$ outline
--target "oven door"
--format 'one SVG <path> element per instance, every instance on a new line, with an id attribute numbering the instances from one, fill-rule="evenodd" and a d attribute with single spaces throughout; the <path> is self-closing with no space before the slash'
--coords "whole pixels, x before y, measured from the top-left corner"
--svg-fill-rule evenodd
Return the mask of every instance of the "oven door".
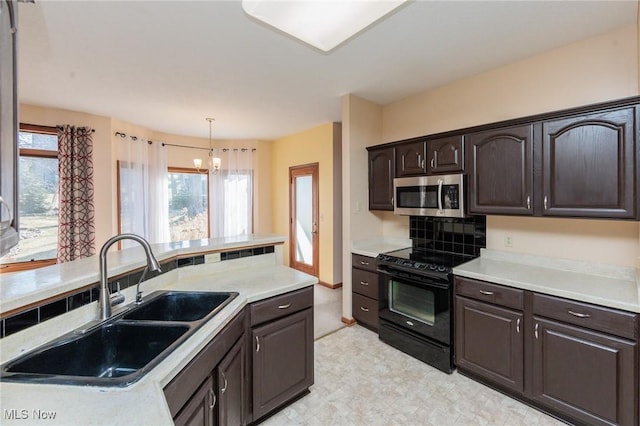
<path id="1" fill-rule="evenodd" d="M 380 285 L 380 310 L 379 317 L 404 328 L 447 345 L 451 344 L 452 291 L 448 280 L 429 277 L 395 270 L 391 268 L 379 269 Z"/>

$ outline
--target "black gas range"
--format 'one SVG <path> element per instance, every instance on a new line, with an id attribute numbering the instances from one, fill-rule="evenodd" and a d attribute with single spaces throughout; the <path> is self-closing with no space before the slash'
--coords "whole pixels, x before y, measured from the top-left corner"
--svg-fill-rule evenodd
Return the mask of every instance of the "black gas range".
<path id="1" fill-rule="evenodd" d="M 379 327 L 380 340 L 447 373 L 451 373 L 454 369 L 453 360 L 453 281 L 452 268 L 475 258 L 474 256 L 431 250 L 411 248 L 381 254 L 377 257 L 380 286 Z"/>

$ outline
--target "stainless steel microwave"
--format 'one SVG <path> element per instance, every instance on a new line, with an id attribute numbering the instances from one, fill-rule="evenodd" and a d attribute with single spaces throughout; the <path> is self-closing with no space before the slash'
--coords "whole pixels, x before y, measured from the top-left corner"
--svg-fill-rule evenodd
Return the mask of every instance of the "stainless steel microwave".
<path id="1" fill-rule="evenodd" d="M 394 178 L 394 213 L 400 215 L 446 217 L 465 217 L 465 174 L 453 174 L 449 175 L 442 175 Z"/>

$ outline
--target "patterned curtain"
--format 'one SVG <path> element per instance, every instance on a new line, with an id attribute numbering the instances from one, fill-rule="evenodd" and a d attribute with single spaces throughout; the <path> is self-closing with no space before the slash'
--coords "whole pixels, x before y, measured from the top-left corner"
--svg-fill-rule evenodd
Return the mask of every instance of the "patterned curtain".
<path id="1" fill-rule="evenodd" d="M 93 151 L 92 134 L 93 130 L 88 127 L 76 127 L 68 125 L 58 126 L 59 197 L 58 263 L 64 262 L 90 256 L 95 254 L 95 222 L 93 168 L 92 155 Z"/>

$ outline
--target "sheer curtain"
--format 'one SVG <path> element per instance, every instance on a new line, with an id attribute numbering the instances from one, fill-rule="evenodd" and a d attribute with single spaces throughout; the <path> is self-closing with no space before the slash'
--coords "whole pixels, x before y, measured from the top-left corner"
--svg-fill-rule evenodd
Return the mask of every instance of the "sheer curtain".
<path id="1" fill-rule="evenodd" d="M 215 155 L 221 159 L 221 168 L 219 172 L 210 176 L 210 222 L 211 238 L 236 236 L 249 234 L 253 232 L 253 183 L 254 179 L 253 170 L 253 165 L 255 149 L 239 148 L 227 149 L 218 149 Z"/>
<path id="2" fill-rule="evenodd" d="M 120 214 L 120 233 L 134 233 L 146 238 L 150 243 L 169 242 L 169 237 L 167 178 L 167 166 L 166 149 L 161 143 L 148 141 L 140 138 L 125 136 L 120 140 L 119 149 Z M 134 246 L 134 242 L 123 240 L 123 247 Z"/>

